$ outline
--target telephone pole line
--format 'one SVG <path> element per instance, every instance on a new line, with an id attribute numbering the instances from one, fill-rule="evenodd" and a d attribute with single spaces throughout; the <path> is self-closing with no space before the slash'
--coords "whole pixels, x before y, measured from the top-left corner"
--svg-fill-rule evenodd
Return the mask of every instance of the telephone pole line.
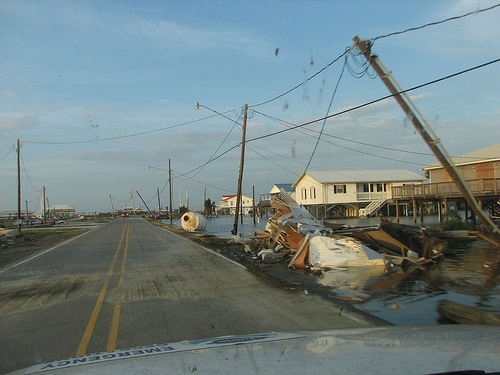
<path id="1" fill-rule="evenodd" d="M 170 224 L 172 225 L 172 184 L 171 162 L 171 161 L 169 158 L 169 216 Z"/>
<path id="2" fill-rule="evenodd" d="M 20 142 L 18 138 L 17 140 L 17 167 L 18 197 L 18 208 L 17 212 L 18 226 L 18 230 L 21 231 L 22 224 L 21 221 L 21 179 L 20 158 Z"/>
<path id="3" fill-rule="evenodd" d="M 245 104 L 243 109 L 244 113 L 242 129 L 242 135 L 241 150 L 240 163 L 238 183 L 236 204 L 235 211 L 235 218 L 233 228 L 231 232 L 233 235 L 237 235 L 238 231 L 238 219 L 241 201 L 242 199 L 242 184 L 244 161 L 245 152 L 246 130 L 247 116 L 248 106 L 249 105 Z"/>
<path id="4" fill-rule="evenodd" d="M 354 43 L 359 50 L 365 57 L 399 104 L 443 167 L 450 176 L 462 195 L 463 195 L 482 224 L 488 232 L 500 234 L 500 231 L 496 226 L 484 213 L 479 206 L 477 201 L 469 189 L 444 147 L 423 116 L 409 98 L 403 91 L 391 73 L 382 63 L 376 54 L 371 51 L 371 44 L 369 40 L 362 40 L 357 36 L 353 38 Z"/>

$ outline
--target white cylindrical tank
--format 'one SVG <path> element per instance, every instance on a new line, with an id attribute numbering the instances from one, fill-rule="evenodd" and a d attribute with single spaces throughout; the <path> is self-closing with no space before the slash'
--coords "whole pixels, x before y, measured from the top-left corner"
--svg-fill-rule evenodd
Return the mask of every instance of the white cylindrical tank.
<path id="1" fill-rule="evenodd" d="M 182 228 L 187 231 L 205 230 L 206 226 L 206 219 L 201 215 L 194 212 L 188 211 L 182 215 L 181 220 Z"/>

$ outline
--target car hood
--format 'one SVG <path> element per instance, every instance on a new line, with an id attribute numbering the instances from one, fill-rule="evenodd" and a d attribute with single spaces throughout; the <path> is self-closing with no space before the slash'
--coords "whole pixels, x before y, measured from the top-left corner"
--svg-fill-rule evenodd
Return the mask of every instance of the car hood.
<path id="1" fill-rule="evenodd" d="M 427 374 L 474 369 L 489 372 L 500 371 L 500 326 L 439 325 L 422 327 L 387 327 L 332 330 L 309 332 L 271 333 L 231 336 L 133 348 L 66 359 L 37 365 L 13 374 L 55 374 L 59 375 L 74 374 L 131 374 L 194 373 L 199 374 L 242 373 L 251 374 L 274 373 L 301 374 L 305 373 L 368 374 Z"/>

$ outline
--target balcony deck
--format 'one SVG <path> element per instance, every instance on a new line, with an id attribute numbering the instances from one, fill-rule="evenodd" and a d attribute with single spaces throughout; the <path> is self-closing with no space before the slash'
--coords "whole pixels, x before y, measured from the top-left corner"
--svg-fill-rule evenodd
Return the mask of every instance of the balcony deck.
<path id="1" fill-rule="evenodd" d="M 463 198 L 463 196 L 453 181 L 448 182 L 432 183 L 417 185 L 409 185 L 392 187 L 392 200 L 405 201 L 410 201 L 414 199 L 419 200 L 435 200 L 455 198 Z M 466 183 L 472 194 L 478 198 L 482 197 L 487 198 L 491 198 L 500 197 L 500 179 L 495 179 L 483 179 L 467 180 Z"/>

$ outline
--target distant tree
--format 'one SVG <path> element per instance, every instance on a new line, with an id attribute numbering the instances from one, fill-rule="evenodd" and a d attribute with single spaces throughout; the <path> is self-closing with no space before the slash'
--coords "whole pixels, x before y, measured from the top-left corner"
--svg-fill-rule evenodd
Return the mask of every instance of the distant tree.
<path id="1" fill-rule="evenodd" d="M 207 214 L 212 214 L 213 212 L 213 203 L 209 198 L 205 200 L 204 205 L 204 212 Z"/>
<path id="2" fill-rule="evenodd" d="M 181 215 L 187 212 L 188 210 L 189 209 L 185 206 L 181 206 L 179 209 L 179 214 L 181 214 Z"/>

